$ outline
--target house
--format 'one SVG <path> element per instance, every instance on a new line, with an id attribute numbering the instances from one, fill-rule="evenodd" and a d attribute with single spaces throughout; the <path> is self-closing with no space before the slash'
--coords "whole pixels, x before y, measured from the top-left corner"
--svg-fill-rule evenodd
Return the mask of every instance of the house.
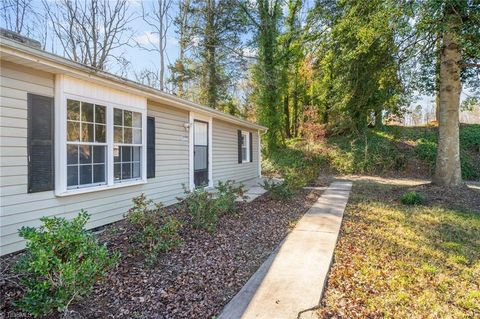
<path id="1" fill-rule="evenodd" d="M 177 197 L 183 194 L 183 184 L 192 189 L 196 187 L 212 187 L 219 181 L 231 180 L 243 181 L 261 176 L 260 136 L 265 127 L 98 70 L 68 60 L 35 47 L 36 42 L 8 37 L 0 36 L 1 72 L 0 190 L 1 200 L 1 255 L 23 249 L 24 243 L 18 235 L 18 229 L 23 226 L 39 226 L 41 216 L 57 216 L 72 218 L 83 208 L 92 215 L 87 227 L 94 228 L 120 220 L 131 205 L 131 198 L 143 193 L 152 200 L 168 205 L 175 203 Z"/>

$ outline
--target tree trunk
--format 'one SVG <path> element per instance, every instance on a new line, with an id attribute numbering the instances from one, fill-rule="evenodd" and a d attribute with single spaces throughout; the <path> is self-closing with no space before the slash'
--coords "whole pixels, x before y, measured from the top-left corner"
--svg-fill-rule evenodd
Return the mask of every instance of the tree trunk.
<path id="1" fill-rule="evenodd" d="M 289 102 L 289 96 L 288 91 L 284 97 L 284 107 L 285 125 L 285 135 L 287 138 L 291 138 L 290 121 Z"/>
<path id="2" fill-rule="evenodd" d="M 456 40 L 454 35 L 450 31 L 446 31 L 443 35 L 443 44 L 441 54 L 440 77 L 440 92 L 439 96 L 440 100 L 439 125 L 438 148 L 435 171 L 433 182 L 435 184 L 448 187 L 454 187 L 462 184 L 460 160 L 459 139 L 459 111 L 461 87 L 460 74 L 460 65 L 461 55 L 459 45 Z"/>

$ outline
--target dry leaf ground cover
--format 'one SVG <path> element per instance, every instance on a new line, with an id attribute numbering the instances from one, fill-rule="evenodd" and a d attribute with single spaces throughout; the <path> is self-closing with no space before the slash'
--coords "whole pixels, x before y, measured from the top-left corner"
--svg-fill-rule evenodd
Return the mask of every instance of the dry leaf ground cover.
<path id="1" fill-rule="evenodd" d="M 95 286 L 91 297 L 71 307 L 75 312 L 76 318 L 210 318 L 218 314 L 226 303 L 233 297 L 285 236 L 289 230 L 317 199 L 321 193 L 317 191 L 302 191 L 291 199 L 285 201 L 273 199 L 267 194 L 250 203 L 240 203 L 236 214 L 221 216 L 214 233 L 192 229 L 189 225 L 189 217 L 176 206 L 169 207 L 168 211 L 183 221 L 184 226 L 181 231 L 182 245 L 164 255 L 155 267 L 149 269 L 137 253 L 135 247 L 129 244 L 129 238 L 132 234 L 132 227 L 123 221 L 107 226 L 99 236 L 100 241 L 107 243 L 108 249 L 121 251 L 122 255 L 119 265 Z M 10 266 L 18 256 L 2 257 L 2 279 L 0 291 L 0 312 L 14 317 L 25 316 L 12 306 L 12 302 L 21 296 L 22 292 L 11 272 Z"/>
<path id="2" fill-rule="evenodd" d="M 465 188 L 455 191 L 447 191 L 428 185 L 398 185 L 376 181 L 357 180 L 354 184 L 353 192 L 346 210 L 339 240 L 321 309 L 318 313 L 320 318 L 480 318 L 480 190 Z M 402 194 L 413 190 L 421 194 L 426 199 L 422 206 L 403 206 L 399 200 Z"/>

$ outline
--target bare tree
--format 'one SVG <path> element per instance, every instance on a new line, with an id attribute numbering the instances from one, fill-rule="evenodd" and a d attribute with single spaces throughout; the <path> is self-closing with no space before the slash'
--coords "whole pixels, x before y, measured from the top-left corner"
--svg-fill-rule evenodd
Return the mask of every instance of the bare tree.
<path id="1" fill-rule="evenodd" d="M 158 76 L 159 72 L 145 68 L 139 71 L 134 71 L 134 74 L 136 81 L 142 84 L 150 87 L 157 88 L 159 87 L 159 78 Z"/>
<path id="2" fill-rule="evenodd" d="M 24 34 L 28 36 L 31 30 L 31 27 L 29 23 L 29 18 L 35 17 L 35 12 L 32 6 L 33 0 L 1 0 L 1 15 L 4 22 L 5 28 L 20 34 Z"/>
<path id="3" fill-rule="evenodd" d="M 133 15 L 129 10 L 128 0 L 111 1 L 107 0 L 92 0 L 88 1 L 76 0 L 58 0 L 54 2 L 49 2 L 46 0 L 42 0 L 45 8 L 46 13 L 52 24 L 54 33 L 64 50 L 66 56 L 72 60 L 78 62 L 91 66 L 98 69 L 105 69 L 108 59 L 113 57 L 112 51 L 127 44 L 131 36 L 130 31 L 130 23 L 133 19 Z"/>
<path id="4" fill-rule="evenodd" d="M 146 43 L 139 43 L 137 40 L 137 46 L 150 52 L 156 52 L 159 54 L 160 62 L 160 67 L 158 73 L 159 88 L 163 91 L 165 90 L 165 63 L 168 58 L 166 52 L 167 38 L 167 34 L 172 22 L 169 13 L 173 0 L 156 0 L 152 3 L 150 8 L 146 8 L 142 1 L 142 19 L 154 30 L 151 32 L 146 34 Z"/>

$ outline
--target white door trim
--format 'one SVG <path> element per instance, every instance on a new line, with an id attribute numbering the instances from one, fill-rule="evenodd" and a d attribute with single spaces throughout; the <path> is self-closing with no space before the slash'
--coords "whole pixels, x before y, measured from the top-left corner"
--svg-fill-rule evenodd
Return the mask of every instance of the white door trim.
<path id="1" fill-rule="evenodd" d="M 195 189 L 194 180 L 194 121 L 197 120 L 201 121 L 208 122 L 208 178 L 209 182 L 207 187 L 212 189 L 213 185 L 213 179 L 212 162 L 213 158 L 212 153 L 212 117 L 205 116 L 193 112 L 189 112 L 189 190 L 191 191 Z"/>

